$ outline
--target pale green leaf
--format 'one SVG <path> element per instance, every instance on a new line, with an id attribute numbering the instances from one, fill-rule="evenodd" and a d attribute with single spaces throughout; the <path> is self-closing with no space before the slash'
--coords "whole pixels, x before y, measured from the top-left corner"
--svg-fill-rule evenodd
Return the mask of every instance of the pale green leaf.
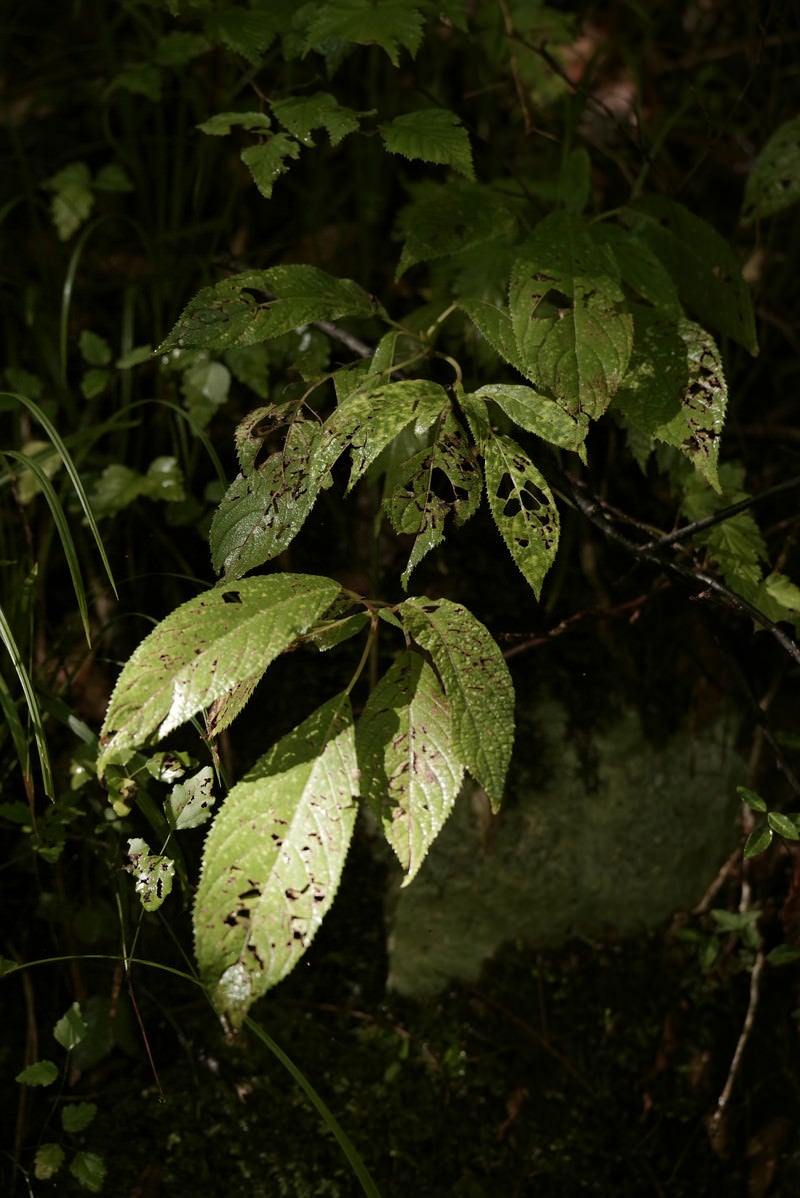
<path id="1" fill-rule="evenodd" d="M 720 489 L 717 468 L 720 441 L 726 414 L 728 393 L 719 350 L 711 334 L 693 322 L 682 319 L 676 325 L 662 320 L 653 310 L 640 310 L 636 317 L 636 340 L 629 368 L 615 399 L 615 409 L 621 413 L 626 423 L 641 433 L 679 449 L 716 491 Z"/>
<path id="2" fill-rule="evenodd" d="M 34 1175 L 37 1180 L 49 1180 L 57 1173 L 64 1161 L 64 1150 L 56 1143 L 45 1143 L 38 1146 L 34 1159 Z"/>
<path id="3" fill-rule="evenodd" d="M 515 335 L 510 313 L 507 309 L 482 300 L 466 299 L 459 303 L 480 334 L 503 360 L 511 365 L 526 377 L 531 377 L 530 370 L 520 351 Z"/>
<path id="4" fill-rule="evenodd" d="M 423 3 L 412 0 L 330 0 L 315 6 L 306 35 L 305 50 L 323 50 L 332 42 L 378 45 L 386 52 L 395 68 L 399 65 L 399 50 L 404 47 L 414 57 L 421 41 L 424 23 L 420 10 L 425 7 Z"/>
<path id="5" fill-rule="evenodd" d="M 787 839 L 795 841 L 800 840 L 800 830 L 789 816 L 779 812 L 771 811 L 767 813 L 767 822 L 772 831 Z"/>
<path id="6" fill-rule="evenodd" d="M 63 1048 L 69 1051 L 82 1041 L 87 1031 L 87 1026 L 82 1016 L 79 1004 L 74 1002 L 62 1017 L 58 1020 L 53 1029 L 54 1038 Z"/>
<path id="7" fill-rule="evenodd" d="M 347 316 L 372 317 L 380 311 L 379 304 L 352 280 L 336 278 L 310 265 L 287 265 L 260 271 L 250 271 L 227 278 L 213 287 L 203 289 L 190 302 L 157 353 L 163 354 L 174 349 L 194 348 L 215 349 L 252 345 L 280 336 L 300 326 L 319 320 L 337 320 Z"/>
<path id="8" fill-rule="evenodd" d="M 401 457 L 392 464 L 386 475 L 384 510 L 396 532 L 416 536 L 401 582 L 406 589 L 411 574 L 421 560 L 444 540 L 447 522 L 450 518 L 455 527 L 460 527 L 473 516 L 479 506 L 482 490 L 482 481 L 473 452 L 462 429 L 450 409 L 437 426 L 430 445 L 406 458 Z"/>
<path id="9" fill-rule="evenodd" d="M 264 142 L 245 148 L 241 153 L 241 159 L 248 168 L 259 191 L 267 199 L 271 198 L 273 188 L 278 178 L 289 170 L 289 160 L 296 159 L 300 156 L 300 147 L 297 141 L 282 133 L 277 133 Z"/>
<path id="10" fill-rule="evenodd" d="M 91 189 L 91 175 L 88 165 L 83 162 L 76 162 L 67 166 L 45 181 L 43 186 L 54 193 L 51 202 L 51 215 L 60 239 L 66 241 L 77 231 L 89 216 L 94 205 L 94 195 Z"/>
<path id="11" fill-rule="evenodd" d="M 84 1130 L 95 1118 L 97 1111 L 97 1105 L 90 1102 L 78 1102 L 62 1108 L 61 1117 L 62 1126 L 65 1132 L 72 1133 L 77 1133 Z"/>
<path id="12" fill-rule="evenodd" d="M 91 504 L 97 519 L 113 515 L 128 506 L 147 491 L 147 482 L 144 476 L 130 468 L 119 463 L 113 463 L 105 468 L 102 474 L 95 484 L 91 494 Z"/>
<path id="13" fill-rule="evenodd" d="M 211 818 L 214 801 L 213 789 L 214 777 L 212 766 L 205 766 L 185 781 L 174 786 L 166 802 L 166 811 L 170 826 L 176 830 L 184 830 L 202 825 Z"/>
<path id="14" fill-rule="evenodd" d="M 513 230 L 516 221 L 510 206 L 489 187 L 452 178 L 445 183 L 429 181 L 412 187 L 412 201 L 401 211 L 397 224 L 404 243 L 396 274 L 398 278 L 413 265 L 458 253 L 466 249 L 508 234 Z"/>
<path id="15" fill-rule="evenodd" d="M 411 428 L 415 437 L 422 437 L 449 405 L 447 394 L 438 384 L 424 380 L 404 380 L 397 382 L 381 383 L 371 380 L 344 399 L 326 422 L 324 435 L 342 447 L 351 449 L 352 465 L 348 488 L 348 493 L 391 442 L 407 428 Z"/>
<path id="16" fill-rule="evenodd" d="M 796 620 L 800 614 L 800 588 L 787 577 L 780 573 L 770 573 L 764 580 L 764 587 L 771 600 L 779 606 L 784 613 L 777 618 Z"/>
<path id="17" fill-rule="evenodd" d="M 171 893 L 175 869 L 175 860 L 163 855 L 151 853 L 149 845 L 142 838 L 133 838 L 128 841 L 129 868 L 135 879 L 135 890 L 145 911 L 156 911 Z"/>
<path id="18" fill-rule="evenodd" d="M 74 1157 L 69 1167 L 70 1172 L 83 1188 L 91 1192 L 98 1193 L 102 1191 L 106 1175 L 106 1166 L 102 1157 L 95 1153 L 86 1151 L 79 1151 Z"/>
<path id="19" fill-rule="evenodd" d="M 379 126 L 379 131 L 388 151 L 409 159 L 450 166 L 470 179 L 475 178 L 469 137 L 456 115 L 449 110 L 438 108 L 428 108 L 399 116 L 392 121 Z"/>
<path id="20" fill-rule="evenodd" d="M 263 112 L 223 112 L 216 114 L 197 126 L 200 131 L 211 136 L 223 136 L 229 134 L 232 128 L 239 127 L 251 132 L 263 133 L 271 129 L 271 119 Z"/>
<path id="21" fill-rule="evenodd" d="M 200 428 L 205 428 L 219 409 L 226 403 L 229 394 L 231 377 L 230 372 L 226 366 L 219 361 L 202 360 L 194 363 L 183 372 L 181 383 L 181 390 L 187 411 Z"/>
<path id="22" fill-rule="evenodd" d="M 328 609 L 340 591 L 339 584 L 323 577 L 287 574 L 251 578 L 213 588 L 177 608 L 146 637 L 127 662 L 113 692 L 101 734 L 104 747 L 97 761 L 100 776 L 113 753 L 142 744 L 154 733 L 161 738 L 247 680 L 260 678 L 274 659 L 292 645 Z"/>
<path id="23" fill-rule="evenodd" d="M 355 822 L 359 786 L 352 718 L 348 697 L 344 693 L 332 699 L 274 746 L 227 796 L 213 824 L 205 846 L 202 869 L 194 910 L 195 949 L 202 979 L 208 985 L 215 1009 L 239 1027 L 253 1002 L 290 973 L 311 942 L 335 896 Z"/>
<path id="24" fill-rule="evenodd" d="M 261 344 L 227 349 L 224 354 L 225 364 L 236 379 L 251 390 L 261 399 L 266 400 L 269 396 L 269 354 L 265 345 Z"/>
<path id="25" fill-rule="evenodd" d="M 359 128 L 359 114 L 351 109 L 340 105 L 332 94 L 325 92 L 318 92 L 308 96 L 296 96 L 273 102 L 272 109 L 274 115 L 288 131 L 307 147 L 313 145 L 312 131 L 321 127 L 327 131 L 332 145 L 336 146 L 345 137 Z"/>
<path id="26" fill-rule="evenodd" d="M 605 246 L 595 244 L 581 221 L 565 212 L 556 211 L 539 223 L 522 247 L 513 267 L 510 288 L 510 311 L 515 336 L 526 373 L 536 387 L 557 399 L 570 412 L 598 419 L 610 404 L 628 365 L 632 344 L 632 319 L 625 306 L 616 260 Z"/>
<path id="27" fill-rule="evenodd" d="M 531 387 L 505 384 L 488 384 L 475 393 L 474 399 L 480 401 L 490 400 L 497 404 L 514 424 L 554 445 L 580 453 L 589 428 L 588 418 L 584 414 L 573 415 L 549 397 L 540 394 Z"/>
<path id="28" fill-rule="evenodd" d="M 52 1084 L 58 1076 L 58 1070 L 55 1064 L 48 1060 L 42 1060 L 27 1067 L 15 1076 L 15 1080 L 21 1084 L 31 1086 L 47 1086 Z"/>
<path id="29" fill-rule="evenodd" d="M 403 886 L 411 882 L 452 809 L 463 778 L 464 766 L 455 749 L 452 733 L 450 707 L 431 667 L 415 652 L 403 652 L 372 691 L 357 725 L 356 739 L 361 777 L 361 795 L 370 803 L 382 825 L 386 837 L 406 873 Z"/>
<path id="30" fill-rule="evenodd" d="M 181 502 L 185 497 L 183 473 L 175 457 L 170 455 L 163 455 L 153 460 L 148 468 L 145 478 L 147 486 L 145 493 L 149 498 L 166 502 Z"/>
<path id="31" fill-rule="evenodd" d="M 665 266 L 677 288 L 682 304 L 695 314 L 702 323 L 734 338 L 752 354 L 758 353 L 752 301 L 734 251 L 712 226 L 676 202 L 663 196 L 652 196 L 638 202 L 627 211 L 634 233 L 650 246 Z"/>
<path id="32" fill-rule="evenodd" d="M 780 213 L 800 200 L 800 114 L 782 124 L 769 139 L 754 162 L 746 182 L 742 215 L 742 224 L 749 224 L 757 220 Z"/>
<path id="33" fill-rule="evenodd" d="M 248 476 L 237 478 L 228 490 L 213 518 L 209 537 L 214 569 L 229 578 L 238 577 L 273 558 L 289 545 L 300 530 L 328 478 L 330 469 L 341 452 L 341 447 L 311 422 L 297 420 L 292 425 L 282 448 L 270 455 L 262 465 Z"/>
<path id="34" fill-rule="evenodd" d="M 442 681 L 452 714 L 455 753 L 486 792 L 495 811 L 500 805 L 513 744 L 514 728 L 514 691 L 509 672 L 500 650 L 485 627 L 464 607 L 446 599 L 432 600 L 424 596 L 407 599 L 396 611 L 412 639 L 430 654 L 434 667 Z"/>

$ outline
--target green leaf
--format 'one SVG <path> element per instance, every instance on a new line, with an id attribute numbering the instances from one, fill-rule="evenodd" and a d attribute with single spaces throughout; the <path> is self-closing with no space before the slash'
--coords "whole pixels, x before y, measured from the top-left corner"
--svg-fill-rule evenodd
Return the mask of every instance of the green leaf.
<path id="1" fill-rule="evenodd" d="M 64 1160 L 64 1150 L 56 1143 L 46 1143 L 39 1146 L 34 1157 L 34 1175 L 37 1180 L 50 1180 L 59 1170 Z"/>
<path id="2" fill-rule="evenodd" d="M 358 778 L 352 716 L 346 693 L 332 699 L 276 744 L 227 795 L 207 839 L 193 916 L 197 961 L 216 1010 L 239 1027 L 253 1002 L 288 974 L 305 952 L 334 899 L 355 822 Z"/>
<path id="3" fill-rule="evenodd" d="M 112 350 L 105 338 L 85 328 L 81 333 L 79 339 L 79 346 L 81 354 L 87 363 L 94 366 L 107 366 L 112 360 Z"/>
<path id="4" fill-rule="evenodd" d="M 53 1083 L 58 1076 L 58 1070 L 54 1063 L 48 1060 L 42 1060 L 27 1067 L 17 1074 L 15 1080 L 21 1084 L 31 1086 L 47 1086 Z"/>
<path id="5" fill-rule="evenodd" d="M 208 39 L 198 34 L 174 30 L 160 38 L 155 50 L 154 59 L 158 65 L 166 67 L 182 67 L 193 58 L 205 53 L 211 48 Z"/>
<path id="6" fill-rule="evenodd" d="M 211 766 L 205 766 L 185 781 L 174 786 L 166 802 L 166 811 L 170 826 L 176 830 L 184 830 L 202 825 L 210 819 L 215 799 L 213 793 L 214 774 Z"/>
<path id="7" fill-rule="evenodd" d="M 519 349 L 509 311 L 486 301 L 466 298 L 459 303 L 481 335 L 502 359 L 511 365 L 526 377 L 530 377 L 529 367 Z"/>
<path id="8" fill-rule="evenodd" d="M 800 200 L 800 114 L 782 124 L 769 139 L 754 162 L 746 182 L 741 222 L 746 225 L 781 212 Z"/>
<path id="9" fill-rule="evenodd" d="M 70 1172 L 83 1188 L 95 1193 L 101 1193 L 106 1175 L 106 1168 L 103 1158 L 93 1152 L 81 1151 L 76 1154 L 69 1167 Z"/>
<path id="10" fill-rule="evenodd" d="M 569 212 L 579 216 L 587 205 L 591 194 L 591 161 L 588 153 L 584 147 L 577 147 L 571 151 L 562 165 L 558 186 L 558 194 L 560 202 Z"/>
<path id="11" fill-rule="evenodd" d="M 155 63 L 147 62 L 140 62 L 127 67 L 115 76 L 106 90 L 106 95 L 110 94 L 119 87 L 135 95 L 140 95 L 155 103 L 161 100 L 162 94 L 162 73 L 160 69 Z"/>
<path id="12" fill-rule="evenodd" d="M 136 347 L 126 354 L 117 359 L 115 363 L 116 370 L 126 370 L 151 359 L 153 355 L 152 345 L 147 344 Z"/>
<path id="13" fill-rule="evenodd" d="M 88 165 L 84 162 L 76 162 L 68 165 L 44 182 L 43 186 L 54 193 L 51 203 L 51 215 L 60 239 L 66 241 L 76 232 L 89 216 L 94 204 L 94 197 L 91 187 L 91 175 Z"/>
<path id="14" fill-rule="evenodd" d="M 105 391 L 113 377 L 111 371 L 105 369 L 91 368 L 85 372 L 81 380 L 81 392 L 86 400 L 91 400 L 102 394 Z"/>
<path id="15" fill-rule="evenodd" d="M 273 188 L 278 178 L 289 170 L 289 160 L 300 157 L 300 147 L 297 141 L 282 133 L 277 133 L 267 141 L 245 148 L 240 155 L 242 160 L 248 168 L 259 191 L 267 199 L 271 198 Z"/>
<path id="16" fill-rule="evenodd" d="M 372 379 L 358 389 L 341 402 L 326 423 L 324 435 L 342 447 L 351 449 L 352 465 L 347 489 L 348 493 L 387 447 L 406 429 L 412 427 L 415 437 L 422 437 L 449 406 L 448 396 L 440 385 L 423 380 L 407 380 L 391 383 L 377 383 Z"/>
<path id="17" fill-rule="evenodd" d="M 253 345 L 282 335 L 300 326 L 319 320 L 338 320 L 346 316 L 372 317 L 380 310 L 373 298 L 351 280 L 335 278 L 310 265 L 287 265 L 260 271 L 250 271 L 227 278 L 213 287 L 203 289 L 188 305 L 171 332 L 156 352 L 163 355 L 174 349 L 226 349 L 230 347 Z"/>
<path id="18" fill-rule="evenodd" d="M 773 831 L 786 839 L 797 841 L 800 840 L 800 830 L 790 816 L 784 814 L 779 812 L 771 811 L 767 814 L 768 825 Z"/>
<path id="19" fill-rule="evenodd" d="M 654 307 L 664 316 L 676 322 L 683 314 L 676 285 L 665 266 L 647 243 L 628 229 L 606 223 L 591 227 L 591 236 L 594 241 L 611 249 L 618 266 L 623 281 L 636 295 Z"/>
<path id="20" fill-rule="evenodd" d="M 214 515 L 209 536 L 214 570 L 224 572 L 226 578 L 236 578 L 273 558 L 291 543 L 310 513 L 335 461 L 341 452 L 340 446 L 325 435 L 318 425 L 298 419 L 292 425 L 282 448 L 270 455 L 259 469 L 234 481 Z"/>
<path id="21" fill-rule="evenodd" d="M 306 146 L 314 145 L 311 131 L 324 126 L 334 147 L 345 137 L 359 128 L 359 114 L 351 109 L 340 105 L 332 94 L 325 92 L 318 92 L 308 96 L 291 97 L 271 103 L 273 114 L 290 133 Z"/>
<path id="22" fill-rule="evenodd" d="M 382 825 L 386 837 L 406 873 L 403 885 L 410 883 L 450 813 L 461 786 L 464 766 L 455 749 L 452 733 L 450 707 L 432 669 L 417 652 L 403 652 L 371 693 L 358 723 L 356 735 L 361 782 L 361 795 L 369 802 Z"/>
<path id="23" fill-rule="evenodd" d="M 74 1002 L 64 1015 L 55 1025 L 53 1031 L 54 1038 L 65 1050 L 70 1051 L 83 1039 L 87 1031 L 87 1026 L 82 1016 L 79 1004 Z"/>
<path id="24" fill-rule="evenodd" d="M 320 652 L 325 652 L 348 639 L 356 635 L 366 627 L 370 621 L 369 615 L 365 612 L 359 612 L 344 618 L 336 619 L 328 623 L 332 616 L 328 613 L 324 624 L 308 634 L 308 638 Z"/>
<path id="25" fill-rule="evenodd" d="M 76 1133 L 84 1130 L 95 1118 L 97 1111 L 96 1104 L 89 1102 L 79 1102 L 62 1108 L 61 1115 L 62 1126 L 65 1132 Z"/>
<path id="26" fill-rule="evenodd" d="M 131 838 L 128 842 L 129 869 L 135 879 L 135 890 L 145 911 L 156 911 L 171 893 L 175 869 L 175 860 L 163 855 L 151 853 L 149 845 L 142 838 Z"/>
<path id="27" fill-rule="evenodd" d="M 206 19 L 206 29 L 210 40 L 214 43 L 221 42 L 230 49 L 246 58 L 252 65 L 258 65 L 264 52 L 271 44 L 277 33 L 281 31 L 280 16 L 280 6 L 272 0 L 266 5 L 254 5 L 250 8 L 244 8 L 212 4 Z"/>
<path id="28" fill-rule="evenodd" d="M 608 407 L 627 368 L 632 346 L 632 319 L 625 307 L 616 261 L 606 247 L 594 243 L 582 223 L 566 212 L 556 211 L 539 223 L 520 251 L 513 267 L 510 288 L 510 313 L 518 347 L 527 375 L 537 388 L 555 397 L 571 414 L 583 413 L 597 420 Z"/>
<path id="29" fill-rule="evenodd" d="M 652 196 L 638 202 L 627 211 L 634 233 L 648 244 L 663 263 L 677 287 L 682 304 L 695 314 L 702 323 L 734 338 L 754 356 L 758 352 L 752 302 L 736 256 L 731 248 L 712 226 L 674 201 L 662 196 Z"/>
<path id="30" fill-rule="evenodd" d="M 511 437 L 491 432 L 486 423 L 481 449 L 483 455 L 487 497 L 491 513 L 513 560 L 539 599 L 544 579 L 556 556 L 559 541 L 560 521 L 554 498 L 544 478 L 518 444 Z"/>
<path id="31" fill-rule="evenodd" d="M 510 233 L 517 222 L 507 202 L 488 187 L 452 178 L 445 183 L 427 181 L 412 188 L 412 202 L 401 211 L 397 224 L 404 242 L 396 273 L 398 278 L 414 264 L 451 255 Z"/>
<path id="32" fill-rule="evenodd" d="M 800 948 L 786 944 L 782 944 L 777 946 L 767 954 L 766 960 L 769 964 L 777 966 L 791 964 L 800 959 Z"/>
<path id="33" fill-rule="evenodd" d="M 741 932 L 755 925 L 761 917 L 761 910 L 754 909 L 734 912 L 723 909 L 711 909 L 711 915 L 720 931 L 727 933 L 736 932 Z"/>
<path id="34" fill-rule="evenodd" d="M 433 665 L 442 681 L 452 714 L 455 753 L 486 792 L 495 810 L 499 808 L 513 744 L 514 726 L 514 690 L 506 664 L 498 647 L 485 627 L 464 607 L 445 599 L 433 600 L 423 596 L 406 599 L 396 611 L 402 623 L 415 642 L 430 654 Z"/>
<path id="35" fill-rule="evenodd" d="M 474 179 L 474 171 L 471 149 L 468 135 L 455 114 L 448 110 L 439 108 L 428 108 L 399 116 L 392 121 L 379 126 L 379 131 L 388 151 L 410 159 L 451 166 L 469 179 Z"/>
<path id="36" fill-rule="evenodd" d="M 531 387 L 505 384 L 490 384 L 481 388 L 472 398 L 476 401 L 490 400 L 497 404 L 513 423 L 551 444 L 580 453 L 588 431 L 589 423 L 585 414 L 572 415 L 552 399 L 540 394 Z"/>
<path id="37" fill-rule="evenodd" d="M 261 677 L 272 661 L 305 633 L 330 606 L 340 592 L 339 584 L 327 578 L 287 574 L 252 578 L 215 587 L 177 608 L 146 637 L 125 665 L 114 689 L 101 733 L 103 749 L 97 760 L 100 777 L 111 756 L 141 744 L 154 733 L 161 738 L 243 682 Z"/>
<path id="38" fill-rule="evenodd" d="M 110 163 L 99 170 L 93 182 L 94 190 L 123 193 L 133 191 L 133 184 L 122 166 L 117 163 Z"/>
<path id="39" fill-rule="evenodd" d="M 414 0 L 328 0 L 327 3 L 316 4 L 306 35 L 305 50 L 322 50 L 330 41 L 366 45 L 378 45 L 386 52 L 395 68 L 399 65 L 399 48 L 406 48 L 413 58 L 422 39 L 424 21 L 420 11 L 425 5 Z"/>
<path id="40" fill-rule="evenodd" d="M 227 367 L 218 361 L 202 360 L 194 363 L 183 372 L 181 383 L 181 390 L 187 411 L 200 428 L 205 429 L 220 407 L 224 406 L 229 396 L 231 376 Z"/>
<path id="41" fill-rule="evenodd" d="M 400 578 L 405 589 L 412 572 L 423 558 L 444 540 L 446 520 L 451 516 L 456 527 L 461 527 L 478 510 L 482 489 L 482 481 L 471 447 L 451 410 L 436 428 L 432 444 L 406 458 L 401 458 L 390 466 L 387 472 L 383 506 L 395 532 L 416 536 L 407 565 Z"/>
<path id="42" fill-rule="evenodd" d="M 736 786 L 738 796 L 753 810 L 762 813 L 766 813 L 768 809 L 766 803 L 761 796 L 749 788 L 742 786 Z"/>
<path id="43" fill-rule="evenodd" d="M 643 309 L 636 314 L 636 339 L 629 369 L 614 401 L 614 407 L 638 433 L 678 448 L 715 490 L 720 490 L 717 468 L 720 441 L 726 413 L 728 393 L 719 350 L 711 335 L 695 323 L 681 318 L 677 325 L 662 320 L 655 312 Z"/>
<path id="44" fill-rule="evenodd" d="M 211 136 L 224 136 L 229 134 L 232 128 L 240 127 L 252 132 L 263 133 L 271 129 L 271 119 L 263 112 L 224 112 L 216 114 L 197 126 L 200 131 Z"/>

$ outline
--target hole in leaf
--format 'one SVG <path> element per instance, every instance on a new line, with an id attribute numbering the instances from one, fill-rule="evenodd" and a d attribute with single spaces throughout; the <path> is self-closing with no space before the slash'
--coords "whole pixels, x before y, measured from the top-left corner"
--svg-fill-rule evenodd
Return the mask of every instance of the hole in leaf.
<path id="1" fill-rule="evenodd" d="M 228 591 L 222 594 L 223 602 L 227 604 L 241 604 L 242 601 L 240 593 L 236 591 Z"/>

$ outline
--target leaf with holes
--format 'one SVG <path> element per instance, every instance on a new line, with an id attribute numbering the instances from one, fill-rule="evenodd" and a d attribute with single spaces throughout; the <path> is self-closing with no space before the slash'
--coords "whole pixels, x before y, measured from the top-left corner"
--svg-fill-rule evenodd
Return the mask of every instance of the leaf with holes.
<path id="1" fill-rule="evenodd" d="M 629 371 L 615 399 L 615 407 L 627 425 L 641 435 L 677 447 L 716 491 L 720 489 L 717 471 L 719 447 L 727 406 L 727 389 L 720 354 L 712 336 L 697 324 L 682 318 L 676 325 L 659 318 L 656 312 L 642 309 L 636 315 L 636 342 Z"/>
<path id="2" fill-rule="evenodd" d="M 165 805 L 165 809 L 170 827 L 176 830 L 183 830 L 199 826 L 211 819 L 214 802 L 213 787 L 214 778 L 212 766 L 204 766 L 196 773 L 182 782 L 174 785 Z"/>
<path id="3" fill-rule="evenodd" d="M 439 108 L 428 108 L 398 116 L 393 121 L 379 125 L 379 131 L 387 151 L 409 159 L 450 166 L 472 181 L 474 173 L 469 137 L 456 114 L 448 110 Z"/>
<path id="4" fill-rule="evenodd" d="M 413 0 L 330 0 L 315 6 L 307 27 L 305 50 L 324 51 L 330 42 L 353 43 L 361 45 L 378 45 L 386 52 L 395 68 L 399 65 L 399 50 L 404 47 L 414 57 L 422 38 L 424 22 L 420 9 L 425 6 Z"/>
<path id="5" fill-rule="evenodd" d="M 311 942 L 335 896 L 355 822 L 358 776 L 352 714 L 346 693 L 332 699 L 276 744 L 230 792 L 222 805 L 206 841 L 193 916 L 196 953 L 202 979 L 208 985 L 215 1009 L 238 1028 L 253 1002 L 290 973 Z"/>
<path id="6" fill-rule="evenodd" d="M 585 458 L 584 444 L 590 422 L 584 414 L 572 415 L 549 397 L 540 394 L 531 387 L 510 384 L 488 384 L 475 393 L 474 399 L 478 401 L 492 400 L 514 424 L 551 444 L 576 452 Z"/>
<path id="7" fill-rule="evenodd" d="M 351 109 L 340 105 L 332 94 L 325 92 L 318 92 L 308 96 L 295 96 L 272 102 L 273 115 L 301 142 L 308 147 L 315 144 L 310 132 L 324 126 L 334 147 L 345 137 L 359 128 L 359 114 Z"/>
<path id="8" fill-rule="evenodd" d="M 311 265 L 284 265 L 261 271 L 249 271 L 227 278 L 214 286 L 201 290 L 189 303 L 174 327 L 156 352 L 162 354 L 172 350 L 193 348 L 218 349 L 252 345 L 281 336 L 300 326 L 319 320 L 338 320 L 345 316 L 371 317 L 381 311 L 379 304 L 353 280 L 336 278 Z"/>
<path id="9" fill-rule="evenodd" d="M 270 438 L 285 437 L 284 430 L 290 426 L 298 411 L 297 402 L 290 401 L 285 403 L 267 405 L 250 411 L 246 417 L 238 424 L 234 433 L 234 439 L 238 461 L 243 474 L 248 477 L 270 456 L 268 446 Z"/>
<path id="10" fill-rule="evenodd" d="M 151 853 L 149 845 L 142 838 L 133 838 L 128 841 L 129 870 L 135 877 L 135 890 L 145 911 L 156 911 L 171 893 L 175 869 L 174 860 L 163 855 Z"/>
<path id="11" fill-rule="evenodd" d="M 328 419 L 323 435 L 342 448 L 351 448 L 352 466 L 347 489 L 348 494 L 390 443 L 406 429 L 412 426 L 415 436 L 422 437 L 449 405 L 447 394 L 438 384 L 422 380 L 405 380 L 398 382 L 377 384 L 373 381 L 347 396 Z"/>
<path id="12" fill-rule="evenodd" d="M 228 578 L 237 578 L 275 557 L 289 545 L 300 530 L 311 511 L 321 490 L 328 483 L 330 470 L 342 449 L 311 422 L 296 420 L 291 426 L 283 447 L 270 455 L 265 462 L 246 477 L 239 477 L 230 486 L 213 517 L 209 537 L 214 569 Z"/>
<path id="13" fill-rule="evenodd" d="M 411 191 L 411 202 L 399 213 L 398 228 L 404 242 L 396 273 L 398 278 L 413 265 L 454 254 L 511 232 L 516 224 L 513 212 L 489 187 L 454 178 L 446 183 L 428 181 L 414 185 Z"/>
<path id="14" fill-rule="evenodd" d="M 464 607 L 446 599 L 432 600 L 424 596 L 406 599 L 395 611 L 411 638 L 429 654 L 450 703 L 455 755 L 487 793 L 494 810 L 500 807 L 514 736 L 514 689 L 509 672 L 500 650 L 486 628 Z"/>
<path id="15" fill-rule="evenodd" d="M 416 536 L 407 565 L 401 577 L 402 587 L 407 588 L 410 575 L 422 559 L 444 540 L 446 520 L 451 516 L 455 526 L 460 527 L 478 510 L 482 489 L 482 481 L 473 452 L 463 430 L 449 410 L 445 418 L 436 429 L 431 445 L 393 464 L 387 473 L 383 506 L 395 532 Z"/>
<path id="16" fill-rule="evenodd" d="M 410 884 L 451 811 L 462 781 L 465 766 L 456 753 L 452 736 L 450 706 L 434 672 L 418 652 L 403 652 L 372 691 L 357 725 L 356 740 L 361 778 L 361 793 L 373 809 L 395 854 L 406 873 L 403 885 Z"/>
<path id="17" fill-rule="evenodd" d="M 741 221 L 745 225 L 766 217 L 778 214 L 800 200 L 800 114 L 782 124 L 769 139 L 754 162 L 745 186 L 744 202 Z"/>
<path id="18" fill-rule="evenodd" d="M 473 399 L 468 408 L 471 424 L 477 437 L 483 458 L 487 497 L 492 515 L 515 563 L 539 599 L 543 581 L 555 558 L 559 539 L 559 516 L 552 494 L 545 480 L 522 449 L 511 437 L 496 432 L 490 426 L 485 406 Z"/>
<path id="19" fill-rule="evenodd" d="M 579 218 L 558 210 L 539 223 L 522 247 L 513 267 L 509 294 L 512 325 L 526 373 L 536 387 L 555 397 L 572 414 L 583 413 L 593 419 L 599 418 L 609 405 L 626 370 L 632 347 L 632 318 L 626 307 L 617 264 L 609 248 L 595 243 Z"/>
<path id="20" fill-rule="evenodd" d="M 695 314 L 702 323 L 734 338 L 754 356 L 758 351 L 752 301 L 734 251 L 713 227 L 674 201 L 662 196 L 651 196 L 637 202 L 624 212 L 635 236 L 645 241 L 665 266 L 676 286 L 683 305 Z"/>
<path id="21" fill-rule="evenodd" d="M 326 612 L 340 592 L 339 584 L 327 578 L 305 575 L 283 574 L 245 579 L 231 585 L 220 585 L 181 605 L 161 622 L 143 641 L 128 660 L 116 684 L 101 732 L 102 750 L 98 758 L 98 774 L 102 777 L 106 764 L 122 751 L 142 744 L 155 733 L 160 739 L 244 682 L 260 678 L 277 656 L 286 650 Z"/>

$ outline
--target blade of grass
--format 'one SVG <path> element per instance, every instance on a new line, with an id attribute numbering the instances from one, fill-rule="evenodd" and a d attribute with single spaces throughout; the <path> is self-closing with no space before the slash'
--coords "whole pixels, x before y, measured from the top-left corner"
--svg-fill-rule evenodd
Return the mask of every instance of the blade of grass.
<path id="1" fill-rule="evenodd" d="M 0 398 L 8 396 L 22 404 L 44 428 L 53 445 L 58 451 L 84 513 L 111 586 L 117 596 L 116 586 L 111 569 L 94 516 L 78 472 L 64 442 L 48 417 L 34 401 L 18 392 L 0 392 Z"/>
<path id="2" fill-rule="evenodd" d="M 11 735 L 23 777 L 24 787 L 30 804 L 33 799 L 33 781 L 30 763 L 30 743 L 19 716 L 16 703 L 4 679 L 0 673 L 0 705 L 6 720 L 6 724 Z"/>
<path id="3" fill-rule="evenodd" d="M 42 717 L 31 680 L 22 658 L 4 609 L 0 605 L 0 637 L 10 656 L 24 695 L 30 717 L 38 753 L 43 784 L 46 795 L 54 801 L 54 783 Z"/>
<path id="4" fill-rule="evenodd" d="M 67 562 L 80 615 L 87 642 L 91 647 L 91 635 L 89 623 L 87 599 L 76 548 L 67 521 L 62 504 L 48 476 L 34 456 L 15 451 L 7 451 L 5 456 L 21 464 L 35 475 L 51 511 Z"/>

